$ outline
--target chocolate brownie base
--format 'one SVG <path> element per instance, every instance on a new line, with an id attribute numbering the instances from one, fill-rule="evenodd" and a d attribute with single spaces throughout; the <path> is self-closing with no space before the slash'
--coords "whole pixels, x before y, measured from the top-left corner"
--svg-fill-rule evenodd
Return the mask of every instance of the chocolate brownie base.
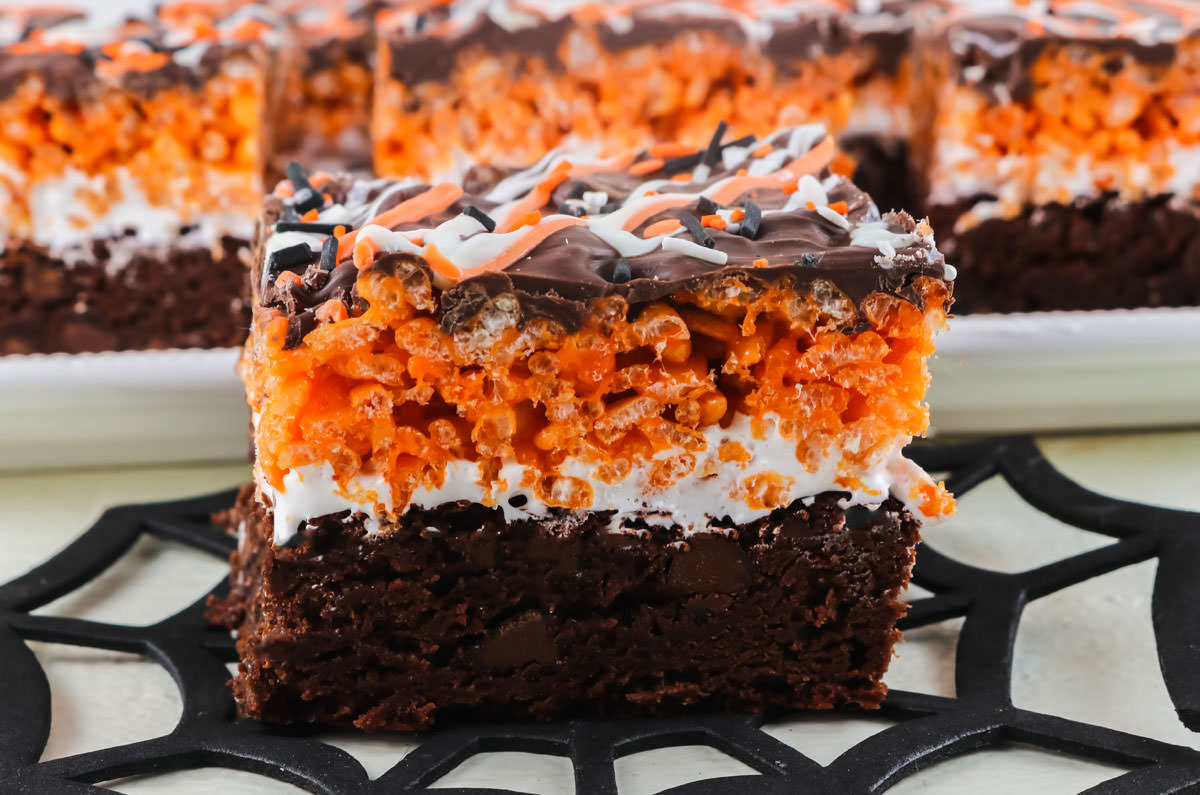
<path id="1" fill-rule="evenodd" d="M 0 253 L 0 354 L 100 351 L 181 347 L 211 348 L 238 345 L 244 341 L 250 323 L 246 265 L 239 253 L 248 243 L 228 236 L 217 247 L 171 249 L 166 255 L 150 250 L 135 254 L 118 268 L 110 266 L 110 241 L 95 242 L 92 260 L 70 264 L 33 245 L 17 245 Z"/>
<path id="2" fill-rule="evenodd" d="M 877 510 L 837 508 L 837 494 L 822 495 L 808 508 L 798 502 L 755 522 L 684 537 L 676 530 L 648 527 L 636 532 L 609 532 L 604 514 L 560 514 L 546 521 L 504 522 L 500 511 L 462 502 L 409 513 L 384 535 L 368 536 L 360 518 L 337 514 L 309 524 L 297 546 L 281 547 L 272 544 L 272 518 L 247 489 L 224 521 L 241 532 L 230 595 L 211 604 L 209 618 L 237 632 L 240 666 L 232 687 L 242 714 L 270 722 L 352 725 L 369 730 L 414 730 L 466 716 L 550 718 L 566 714 L 661 715 L 691 708 L 754 711 L 770 708 L 828 708 L 848 702 L 876 707 L 887 690 L 881 681 L 899 635 L 894 624 L 906 608 L 897 598 L 911 571 L 919 524 L 892 498 Z"/>
<path id="3" fill-rule="evenodd" d="M 961 233 L 954 233 L 954 221 L 974 203 L 933 207 L 929 213 L 945 258 L 955 263 L 962 275 L 955 288 L 956 313 L 1184 306 L 1200 305 L 1200 209 L 1174 208 L 1165 197 L 1134 204 L 1108 197 L 1083 203 L 1032 208 L 1012 219 L 989 219 Z"/>

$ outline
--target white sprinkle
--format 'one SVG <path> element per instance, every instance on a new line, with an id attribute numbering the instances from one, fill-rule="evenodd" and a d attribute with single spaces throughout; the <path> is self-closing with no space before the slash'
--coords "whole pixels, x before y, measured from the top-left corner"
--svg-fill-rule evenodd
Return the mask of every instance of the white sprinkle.
<path id="1" fill-rule="evenodd" d="M 944 266 L 944 278 L 949 281 L 954 281 L 957 276 L 957 269 L 953 266 L 947 263 Z"/>
<path id="2" fill-rule="evenodd" d="M 717 265 L 725 265 L 728 259 L 727 253 L 714 248 L 708 248 L 691 241 L 669 236 L 662 239 L 662 246 L 664 250 L 687 255 Z"/>
<path id="3" fill-rule="evenodd" d="M 725 170 L 732 170 L 739 166 L 749 157 L 751 150 L 749 146 L 727 146 L 721 151 L 722 160 L 722 164 Z"/>
<path id="4" fill-rule="evenodd" d="M 607 193 L 602 191 L 585 191 L 582 195 L 582 200 L 586 207 L 587 213 L 592 215 L 601 213 L 603 209 L 609 202 L 609 198 Z"/>
<path id="5" fill-rule="evenodd" d="M 815 211 L 828 221 L 844 229 L 849 229 L 849 223 L 845 216 L 827 206 L 818 206 Z"/>

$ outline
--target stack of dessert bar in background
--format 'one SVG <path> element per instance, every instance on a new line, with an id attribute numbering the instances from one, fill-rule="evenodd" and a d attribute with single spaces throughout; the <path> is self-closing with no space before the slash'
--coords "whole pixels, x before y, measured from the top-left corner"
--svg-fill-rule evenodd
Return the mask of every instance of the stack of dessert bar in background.
<path id="1" fill-rule="evenodd" d="M 344 4 L 314 0 L 213 0 L 166 5 L 149 18 L 104 32 L 30 12 L 0 11 L 0 78 L 6 123 L 0 130 L 0 197 L 11 209 L 0 222 L 0 352 L 227 345 L 237 342 L 249 320 L 238 262 L 262 187 L 273 185 L 292 158 L 325 170 L 362 169 L 384 176 L 455 176 L 479 161 L 503 169 L 529 165 L 559 143 L 592 144 L 598 153 L 665 142 L 656 155 L 667 162 L 679 157 L 670 146 L 702 147 L 719 120 L 729 124 L 730 141 L 798 122 L 824 121 L 847 151 L 834 170 L 854 175 L 883 205 L 931 215 L 945 249 L 964 270 L 958 312 L 1200 304 L 1200 227 L 1196 211 L 1200 134 L 1200 9 L 1187 0 L 974 0 L 622 3 L 399 0 Z"/>

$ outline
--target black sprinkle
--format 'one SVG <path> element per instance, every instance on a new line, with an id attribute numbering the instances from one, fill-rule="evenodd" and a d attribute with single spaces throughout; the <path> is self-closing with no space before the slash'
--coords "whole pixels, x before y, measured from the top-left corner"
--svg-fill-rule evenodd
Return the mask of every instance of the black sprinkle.
<path id="1" fill-rule="evenodd" d="M 756 137 L 753 135 L 747 135 L 721 145 L 722 150 L 733 147 L 747 146 L 755 141 Z"/>
<path id="2" fill-rule="evenodd" d="M 567 199 L 582 199 L 584 193 L 588 191 L 588 185 L 581 181 L 576 181 L 567 194 Z"/>
<path id="3" fill-rule="evenodd" d="M 762 219 L 762 214 L 761 210 L 753 201 L 747 200 L 744 204 L 745 217 L 739 225 L 738 234 L 749 239 L 754 239 L 757 237 Z"/>
<path id="4" fill-rule="evenodd" d="M 699 219 L 689 213 L 683 213 L 680 218 L 683 225 L 692 235 L 697 243 L 708 248 L 715 248 L 715 241 L 702 225 Z"/>
<path id="5" fill-rule="evenodd" d="M 276 232 L 303 232 L 308 233 L 332 235 L 338 226 L 344 227 L 347 232 L 353 228 L 347 224 L 341 224 L 318 222 L 281 221 L 276 224 L 275 229 Z"/>
<path id="6" fill-rule="evenodd" d="M 696 153 L 667 159 L 660 170 L 668 175 L 671 175 L 685 171 L 689 171 L 695 168 L 701 161 L 704 152 L 698 151 Z"/>
<path id="7" fill-rule="evenodd" d="M 286 176 L 293 186 L 294 190 L 292 205 L 298 213 L 305 213 L 310 210 L 322 208 L 325 202 L 322 194 L 311 186 L 302 168 L 297 162 L 293 161 L 286 166 Z"/>
<path id="8" fill-rule="evenodd" d="M 467 205 L 463 210 L 463 214 L 473 218 L 483 225 L 486 231 L 490 233 L 494 231 L 496 226 L 495 220 L 473 205 Z"/>
<path id="9" fill-rule="evenodd" d="M 615 212 L 622 207 L 620 204 L 615 202 L 610 202 L 601 207 L 601 214 L 609 214 Z"/>
<path id="10" fill-rule="evenodd" d="M 614 264 L 610 281 L 617 284 L 625 283 L 631 280 L 632 274 L 631 261 L 625 258 L 618 258 Z"/>
<path id="11" fill-rule="evenodd" d="M 722 148 L 721 141 L 728 129 L 728 125 L 725 120 L 721 120 L 718 125 L 707 147 L 704 152 L 701 162 L 706 165 L 711 166 L 715 165 L 719 159 Z"/>
<path id="12" fill-rule="evenodd" d="M 697 203 L 696 212 L 701 217 L 708 215 L 715 214 L 718 209 L 717 204 L 707 197 L 701 196 Z"/>
<path id="13" fill-rule="evenodd" d="M 337 264 L 337 254 L 339 245 L 339 241 L 332 236 L 325 239 L 322 247 L 320 259 L 320 268 L 322 271 L 329 272 L 333 271 Z"/>
<path id="14" fill-rule="evenodd" d="M 805 267 L 815 267 L 820 263 L 820 256 L 810 253 L 803 253 L 798 264 L 799 264 Z"/>
<path id="15" fill-rule="evenodd" d="M 428 14 L 422 13 L 417 15 L 414 24 L 414 32 L 420 34 L 425 29 L 428 23 Z"/>
<path id="16" fill-rule="evenodd" d="M 513 507 L 519 508 L 523 506 L 528 502 L 528 498 L 522 494 L 518 494 L 508 499 L 509 504 Z"/>
<path id="17" fill-rule="evenodd" d="M 580 217 L 586 214 L 586 208 L 580 204 L 561 204 L 558 208 L 558 213 L 576 217 Z"/>
<path id="18" fill-rule="evenodd" d="M 310 261 L 313 253 L 309 245 L 304 243 L 299 243 L 276 251 L 271 254 L 268 269 L 273 277 L 283 271 Z"/>

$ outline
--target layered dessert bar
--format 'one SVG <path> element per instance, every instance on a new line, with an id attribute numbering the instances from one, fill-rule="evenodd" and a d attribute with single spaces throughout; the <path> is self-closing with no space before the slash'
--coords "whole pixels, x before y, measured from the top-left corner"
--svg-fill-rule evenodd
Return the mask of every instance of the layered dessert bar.
<path id="1" fill-rule="evenodd" d="M 912 12 L 907 3 L 882 2 L 863 12 L 847 0 L 661 3 L 605 4 L 570 2 L 516 4 L 501 0 L 457 0 L 453 2 L 410 2 L 380 14 L 374 126 L 375 167 L 381 175 L 447 175 L 474 161 L 524 165 L 565 141 L 596 143 L 602 151 L 617 151 L 667 141 L 693 146 L 704 145 L 718 120 L 727 120 L 734 138 L 801 122 L 822 121 L 853 146 L 872 185 L 894 190 L 904 182 L 903 153 L 910 126 Z"/>
<path id="2" fill-rule="evenodd" d="M 206 17 L 188 13 L 175 22 L 157 18 L 100 28 L 81 18 L 49 26 L 27 25 L 0 49 L 0 207 L 0 354 L 240 344 L 244 336 L 250 309 L 242 288 L 248 263 L 237 253 L 250 239 L 262 189 L 264 104 L 271 30 L 251 12 Z"/>
<path id="3" fill-rule="evenodd" d="M 350 724 L 366 729 L 418 729 L 461 715 L 662 714 L 693 706 L 746 710 L 879 704 L 920 525 L 953 512 L 951 496 L 901 453 L 926 427 L 926 361 L 951 299 L 954 273 L 938 251 L 929 226 L 899 211 L 881 215 L 868 196 L 829 169 L 836 149 L 821 125 L 799 126 L 750 140 L 728 140 L 722 123 L 700 149 L 673 146 L 595 160 L 585 152 L 553 151 L 528 169 L 476 168 L 462 183 L 348 179 L 291 168 L 266 205 L 254 274 L 254 321 L 241 366 L 254 421 L 255 480 L 226 519 L 239 538 L 229 596 L 212 604 L 212 618 L 236 631 L 240 663 L 233 688 L 242 713 L 271 722 Z"/>
<path id="4" fill-rule="evenodd" d="M 922 52 L 935 116 L 929 128 L 930 146 L 923 172 L 930 212 L 946 252 L 964 271 L 959 307 L 968 311 L 1012 311 L 1200 304 L 1200 59 L 1200 5 L 1188 0 L 1120 0 L 1105 3 L 1052 1 L 1023 3 L 962 3 L 939 18 Z"/>
<path id="5" fill-rule="evenodd" d="M 333 0 L 278 0 L 272 5 L 285 17 L 292 45 L 284 50 L 285 89 L 280 98 L 279 112 L 273 115 L 273 156 L 269 175 L 282 178 L 287 163 L 298 159 L 313 169 L 365 172 L 371 169 L 372 153 L 369 133 L 375 48 L 374 16 L 378 3 L 362 1 L 340 2 Z"/>

